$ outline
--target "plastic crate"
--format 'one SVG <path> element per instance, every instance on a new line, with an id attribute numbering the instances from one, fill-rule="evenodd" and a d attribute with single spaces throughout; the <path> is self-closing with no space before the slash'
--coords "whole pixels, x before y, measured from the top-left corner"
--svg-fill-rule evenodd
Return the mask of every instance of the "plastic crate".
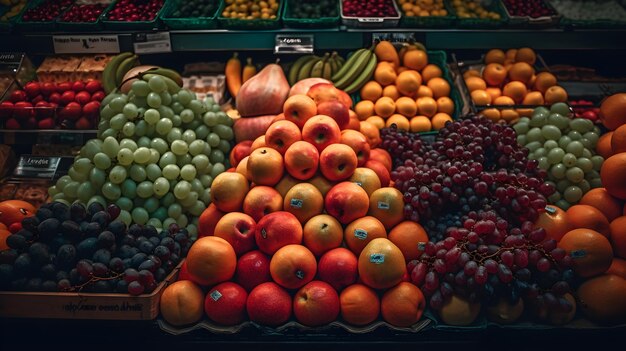
<path id="1" fill-rule="evenodd" d="M 499 1 L 493 1 L 490 6 L 486 7 L 487 10 L 495 12 L 500 15 L 500 19 L 468 18 L 459 17 L 456 12 L 450 0 L 446 0 L 445 3 L 450 12 L 456 19 L 456 27 L 461 28 L 496 28 L 504 26 L 508 21 L 508 16 L 503 4 Z"/>
<path id="2" fill-rule="evenodd" d="M 67 22 L 61 20 L 62 16 L 57 21 L 57 25 L 59 30 L 66 31 L 83 32 L 96 31 L 102 29 L 103 25 L 102 20 L 104 19 L 104 15 L 114 6 L 114 1 L 110 1 L 105 7 L 95 22 Z M 77 5 L 75 2 L 68 10 Z"/>
<path id="3" fill-rule="evenodd" d="M 348 27 L 357 28 L 385 28 L 396 27 L 400 24 L 401 12 L 394 0 L 388 0 L 391 1 L 396 11 L 397 16 L 387 17 L 356 17 L 344 16 L 343 11 L 343 1 L 340 2 L 340 12 L 342 23 Z"/>
<path id="4" fill-rule="evenodd" d="M 563 14 L 562 15 L 560 23 L 561 27 L 576 28 L 588 28 L 599 29 L 622 28 L 626 27 L 626 18 L 622 20 L 616 20 L 599 18 L 595 19 L 583 20 L 570 18 Z M 624 6 L 624 4 L 616 0 L 617 5 Z M 552 7 L 558 10 L 550 1 L 548 1 Z"/>
<path id="5" fill-rule="evenodd" d="M 282 18 L 283 22 L 286 27 L 297 28 L 319 28 L 334 27 L 338 25 L 340 21 L 340 13 L 341 9 L 339 4 L 339 0 L 336 1 L 337 11 L 338 9 L 338 15 L 335 17 L 305 18 L 301 18 L 293 17 L 289 7 L 290 3 L 295 0 L 285 0 L 285 3 Z"/>
<path id="6" fill-rule="evenodd" d="M 212 29 L 217 27 L 217 17 L 219 6 L 216 7 L 213 13 L 210 17 L 202 17 L 184 18 L 170 17 L 177 8 L 181 1 L 179 0 L 169 0 L 164 9 L 161 15 L 161 20 L 168 28 L 181 30 L 196 29 Z M 219 0 L 214 0 L 213 3 L 218 6 Z"/>
<path id="7" fill-rule="evenodd" d="M 223 0 L 218 11 L 218 22 L 221 27 L 231 29 L 246 29 L 250 30 L 259 29 L 272 29 L 279 28 L 281 24 L 281 19 L 285 0 L 281 0 L 279 4 L 278 10 L 276 15 L 276 19 L 253 19 L 249 20 L 245 19 L 227 18 L 221 15 L 226 5 Z"/>
<path id="8" fill-rule="evenodd" d="M 47 1 L 55 1 L 53 0 L 36 0 L 29 2 L 25 8 L 21 13 L 15 23 L 15 28 L 23 32 L 34 32 L 43 31 L 50 32 L 56 30 L 57 24 L 56 19 L 61 17 L 71 6 L 70 6 L 62 11 L 61 12 L 58 17 L 51 21 L 45 22 L 27 21 L 23 21 L 23 14 L 30 9 L 36 8 Z"/>
<path id="9" fill-rule="evenodd" d="M 115 3 L 105 11 L 102 18 L 102 22 L 106 30 L 148 30 L 158 28 L 160 24 L 160 15 L 163 11 L 166 6 L 167 0 L 163 0 L 163 5 L 159 11 L 151 21 L 135 21 L 131 22 L 121 21 L 112 21 L 107 19 L 109 13 L 114 7 L 118 1 L 115 1 Z"/>
<path id="10" fill-rule="evenodd" d="M 561 17 L 558 13 L 549 3 L 544 0 L 544 3 L 549 7 L 553 9 L 556 15 L 548 16 L 535 17 L 525 16 L 513 16 L 509 13 L 508 9 L 504 3 L 503 7 L 508 18 L 508 25 L 515 27 L 525 27 L 529 26 L 537 28 L 556 27 L 560 21 Z"/>
<path id="11" fill-rule="evenodd" d="M 446 2 L 444 2 L 444 6 L 448 13 L 448 16 L 426 16 L 422 17 L 418 16 L 406 16 L 402 11 L 402 17 L 400 20 L 400 27 L 405 28 L 440 28 L 445 27 L 449 28 L 453 26 L 457 17 L 454 14 L 452 7 Z M 398 2 L 393 2 L 396 3 L 396 7 Z"/>

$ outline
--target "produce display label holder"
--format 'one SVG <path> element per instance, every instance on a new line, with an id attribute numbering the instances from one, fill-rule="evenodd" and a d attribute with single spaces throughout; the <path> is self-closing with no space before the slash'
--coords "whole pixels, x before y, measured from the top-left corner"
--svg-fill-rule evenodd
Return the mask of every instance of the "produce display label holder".
<path id="1" fill-rule="evenodd" d="M 274 54 L 300 54 L 304 53 L 311 54 L 314 52 L 314 35 L 310 34 L 276 34 L 275 41 Z"/>
<path id="2" fill-rule="evenodd" d="M 170 32 L 164 31 L 166 32 L 148 33 L 138 33 L 133 36 L 133 42 L 134 52 L 137 54 L 167 53 L 172 52 L 172 48 L 170 36 Z"/>
<path id="3" fill-rule="evenodd" d="M 385 40 L 395 44 L 396 43 L 405 43 L 416 42 L 420 41 L 415 38 L 416 33 L 410 32 L 376 32 L 372 34 L 372 44 L 375 44 L 381 41 Z"/>
<path id="4" fill-rule="evenodd" d="M 119 53 L 120 51 L 118 35 L 53 35 L 52 38 L 54 50 L 55 54 L 64 54 L 87 53 L 91 54 L 102 53 Z"/>
<path id="5" fill-rule="evenodd" d="M 16 178 L 53 179 L 56 173 L 62 157 L 52 156 L 45 156 L 23 155 L 19 159 L 16 167 L 12 175 Z"/>

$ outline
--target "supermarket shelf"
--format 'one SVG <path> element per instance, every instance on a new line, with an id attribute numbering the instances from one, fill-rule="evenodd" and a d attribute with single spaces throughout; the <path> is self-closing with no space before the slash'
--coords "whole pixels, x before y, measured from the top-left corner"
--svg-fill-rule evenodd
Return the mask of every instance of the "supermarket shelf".
<path id="1" fill-rule="evenodd" d="M 256 31 L 218 29 L 212 30 L 184 30 L 170 31 L 172 50 L 176 52 L 199 51 L 270 50 L 274 48 L 276 34 L 314 34 L 315 48 L 320 50 L 337 49 L 353 49 L 362 47 L 371 42 L 373 33 L 412 33 L 416 40 L 423 42 L 431 50 L 445 49 L 449 50 L 462 49 L 481 49 L 493 47 L 508 47 L 531 46 L 536 49 L 560 49 L 569 50 L 626 49 L 623 39 L 626 35 L 626 29 L 595 29 L 575 30 L 553 29 L 501 29 L 493 30 L 387 28 L 375 29 L 351 29 L 340 27 L 329 29 L 301 30 L 284 28 L 276 30 Z M 37 54 L 48 54 L 53 53 L 52 35 L 76 35 L 93 34 L 97 35 L 118 34 L 120 51 L 133 51 L 133 32 L 62 33 L 29 33 L 4 35 L 0 37 L 0 47 L 11 48 Z"/>
<path id="2" fill-rule="evenodd" d="M 17 130 L 11 129 L 0 129 L 0 133 L 5 134 L 13 133 L 20 134 L 34 134 L 32 133 L 41 134 L 97 134 L 97 130 L 86 130 L 52 129 L 41 129 L 25 130 L 21 129 Z"/>

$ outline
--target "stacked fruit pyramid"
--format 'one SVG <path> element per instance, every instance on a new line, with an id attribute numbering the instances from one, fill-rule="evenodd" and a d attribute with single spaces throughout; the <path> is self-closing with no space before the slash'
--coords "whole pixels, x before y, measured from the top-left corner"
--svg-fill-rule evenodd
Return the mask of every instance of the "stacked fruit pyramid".
<path id="1" fill-rule="evenodd" d="M 349 129 L 348 104 L 343 105 L 344 117 L 335 119 L 318 113 L 318 107 L 330 100 L 342 104 L 335 87 L 324 85 L 310 89 L 307 94 L 295 94 L 285 101 L 284 119 L 277 118 L 258 142 L 245 144 L 249 152 L 236 151 L 245 146 L 236 146 L 234 152 L 239 152 L 232 169 L 217 176 L 211 187 L 211 204 L 200 219 L 200 238 L 191 247 L 179 281 L 166 288 L 161 300 L 161 312 L 165 320 L 172 325 L 184 325 L 198 322 L 205 314 L 213 322 L 224 325 L 235 325 L 248 319 L 259 324 L 277 326 L 287 322 L 293 314 L 298 322 L 308 326 L 320 326 L 335 321 L 340 314 L 345 322 L 355 325 L 366 325 L 380 317 L 392 325 L 406 327 L 414 325 L 421 317 L 425 301 L 420 289 L 407 281 L 406 263 L 420 254 L 418 241 L 424 244 L 429 240 L 418 224 L 404 221 L 402 193 L 389 185 L 390 156 L 378 147 L 381 141 L 377 129 L 363 131 Z"/>

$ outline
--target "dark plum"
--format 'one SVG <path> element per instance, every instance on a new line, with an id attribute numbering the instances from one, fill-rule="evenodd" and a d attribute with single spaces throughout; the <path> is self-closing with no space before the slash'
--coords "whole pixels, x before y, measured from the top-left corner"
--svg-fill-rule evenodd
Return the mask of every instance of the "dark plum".
<path id="1" fill-rule="evenodd" d="M 78 244 L 76 248 L 77 249 L 78 257 L 81 258 L 91 258 L 96 251 L 97 249 L 97 239 L 93 237 L 92 237 L 85 239 Z"/>

